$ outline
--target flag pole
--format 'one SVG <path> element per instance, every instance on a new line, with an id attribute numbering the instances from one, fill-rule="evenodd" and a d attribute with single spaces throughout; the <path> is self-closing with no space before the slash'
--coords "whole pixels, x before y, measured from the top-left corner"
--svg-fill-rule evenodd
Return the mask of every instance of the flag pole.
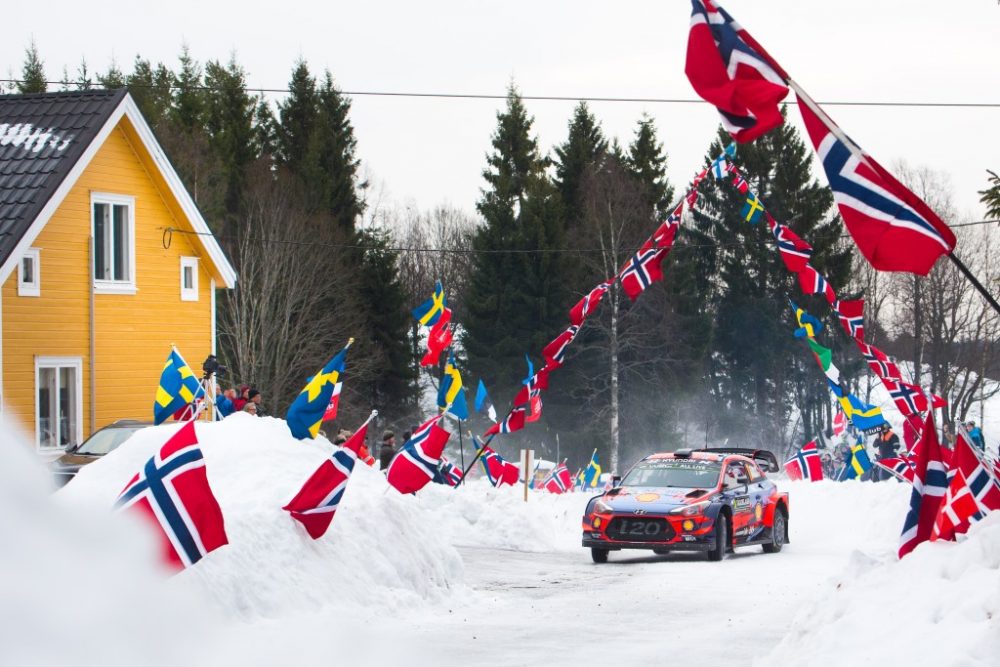
<path id="1" fill-rule="evenodd" d="M 986 289 L 959 258 L 952 252 L 948 254 L 949 259 L 953 262 L 960 271 L 973 285 L 981 294 L 994 310 L 1000 313 L 1000 304 Z"/>

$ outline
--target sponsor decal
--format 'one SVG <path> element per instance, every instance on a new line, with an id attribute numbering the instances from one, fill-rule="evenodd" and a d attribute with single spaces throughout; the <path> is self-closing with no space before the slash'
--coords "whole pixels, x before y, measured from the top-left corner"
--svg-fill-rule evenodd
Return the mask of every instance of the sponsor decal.
<path id="1" fill-rule="evenodd" d="M 754 512 L 757 523 L 762 520 L 764 511 L 763 509 L 763 505 L 759 500 L 755 505 Z"/>
<path id="2" fill-rule="evenodd" d="M 638 502 L 654 502 L 660 498 L 660 494 L 656 493 L 642 493 L 635 496 L 635 500 Z"/>
<path id="3" fill-rule="evenodd" d="M 748 496 L 743 496 L 735 498 L 732 502 L 732 506 L 735 511 L 749 511 L 750 507 L 750 500 Z"/>

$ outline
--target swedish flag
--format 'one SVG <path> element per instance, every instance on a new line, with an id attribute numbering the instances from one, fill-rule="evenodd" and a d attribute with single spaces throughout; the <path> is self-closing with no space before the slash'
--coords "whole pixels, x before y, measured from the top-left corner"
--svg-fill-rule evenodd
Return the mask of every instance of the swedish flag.
<path id="1" fill-rule="evenodd" d="M 797 324 L 799 328 L 794 332 L 794 336 L 798 338 L 806 337 L 810 339 L 815 338 L 816 334 L 822 331 L 823 326 L 821 322 L 815 317 L 789 300 L 789 302 L 795 314 Z"/>
<path id="2" fill-rule="evenodd" d="M 859 478 L 866 472 L 872 468 L 872 463 L 863 442 L 859 439 L 857 443 L 851 447 L 852 456 L 850 460 L 841 472 L 838 481 L 842 481 Z"/>
<path id="3" fill-rule="evenodd" d="M 177 350 L 173 348 L 163 368 L 153 407 L 154 417 L 154 424 L 160 424 L 180 409 L 194 401 L 196 396 L 200 393 L 201 387 L 195 374 L 186 363 Z"/>
<path id="4" fill-rule="evenodd" d="M 432 297 L 420 305 L 412 311 L 413 316 L 421 325 L 430 327 L 437 323 L 444 312 L 447 302 L 441 282 L 437 280 Z"/>
<path id="5" fill-rule="evenodd" d="M 585 470 L 581 473 L 583 477 L 583 488 L 592 488 L 596 487 L 599 481 L 602 470 L 601 466 L 599 465 L 597 451 L 595 450 L 592 455 L 592 458 Z"/>
<path id="6" fill-rule="evenodd" d="M 354 339 L 351 339 L 345 347 L 313 377 L 309 378 L 307 384 L 290 406 L 286 414 L 286 421 L 294 437 L 301 439 L 314 439 L 317 435 L 336 385 L 339 381 L 344 369 L 347 352 Z"/>
<path id="7" fill-rule="evenodd" d="M 449 356 L 439 388 L 437 400 L 438 407 L 442 409 L 448 408 L 448 411 L 460 420 L 465 420 L 469 418 L 466 398 L 460 373 L 455 364 L 453 351 Z"/>

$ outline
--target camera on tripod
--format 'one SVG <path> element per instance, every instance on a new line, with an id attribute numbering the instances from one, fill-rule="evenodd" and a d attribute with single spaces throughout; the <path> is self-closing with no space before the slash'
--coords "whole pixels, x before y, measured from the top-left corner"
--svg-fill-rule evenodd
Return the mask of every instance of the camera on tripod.
<path id="1" fill-rule="evenodd" d="M 204 378 L 206 379 L 210 378 L 213 374 L 220 378 L 224 377 L 228 371 L 227 367 L 219 363 L 215 355 L 210 354 L 203 363 L 203 370 Z"/>

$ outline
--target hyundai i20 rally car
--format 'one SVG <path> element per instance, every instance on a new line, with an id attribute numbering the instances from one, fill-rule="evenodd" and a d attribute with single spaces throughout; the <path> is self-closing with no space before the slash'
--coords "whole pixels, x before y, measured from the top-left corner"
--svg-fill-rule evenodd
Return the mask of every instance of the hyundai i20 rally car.
<path id="1" fill-rule="evenodd" d="M 583 546 L 590 548 L 594 563 L 606 563 L 610 551 L 624 549 L 648 549 L 658 553 L 680 550 L 705 552 L 710 560 L 720 560 L 735 547 L 759 545 L 768 553 L 778 552 L 788 540 L 789 499 L 787 492 L 779 492 L 774 482 L 767 478 L 758 463 L 762 458 L 715 451 L 679 450 L 675 452 L 653 454 L 638 462 L 611 490 L 590 500 L 583 518 Z"/>

